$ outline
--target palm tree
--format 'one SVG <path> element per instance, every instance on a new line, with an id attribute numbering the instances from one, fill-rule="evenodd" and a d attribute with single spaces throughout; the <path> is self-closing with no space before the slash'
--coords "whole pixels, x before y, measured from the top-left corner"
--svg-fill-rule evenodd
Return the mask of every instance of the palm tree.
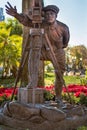
<path id="1" fill-rule="evenodd" d="M 3 71 L 2 76 L 2 78 L 5 73 L 6 77 L 10 69 L 11 70 L 13 71 L 13 67 L 15 67 L 17 71 L 17 68 L 19 65 L 21 55 L 21 51 L 22 37 L 18 35 L 10 35 L 11 33 L 11 27 L 7 28 L 7 23 L 3 22 L 1 22 L 0 25 L 0 63 L 3 67 Z M 14 75 L 16 73 L 15 71 Z"/>

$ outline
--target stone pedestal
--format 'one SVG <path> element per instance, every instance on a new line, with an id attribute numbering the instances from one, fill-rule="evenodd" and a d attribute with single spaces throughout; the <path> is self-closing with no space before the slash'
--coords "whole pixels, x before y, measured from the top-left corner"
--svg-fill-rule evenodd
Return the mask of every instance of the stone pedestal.
<path id="1" fill-rule="evenodd" d="M 30 104 L 23 104 L 16 101 L 11 101 L 13 102 L 7 102 L 3 108 L 1 106 L 0 113 L 0 130 L 76 130 L 81 126 L 87 126 L 87 108 L 84 106 L 78 105 L 76 108 L 76 105 L 74 106 L 71 105 L 71 108 L 63 109 L 56 106 L 51 106 L 51 104 L 38 104 L 34 106 Z M 1 127 L 1 125 L 7 126 L 5 127 Z M 87 130 L 87 127 L 83 129 Z M 22 90 L 24 91 L 23 88 Z M 11 128 L 13 129 L 10 129 Z"/>
<path id="2" fill-rule="evenodd" d="M 29 103 L 44 103 L 44 90 L 41 88 L 30 89 L 26 88 L 19 88 L 18 91 L 18 100 L 19 102 L 28 104 Z"/>

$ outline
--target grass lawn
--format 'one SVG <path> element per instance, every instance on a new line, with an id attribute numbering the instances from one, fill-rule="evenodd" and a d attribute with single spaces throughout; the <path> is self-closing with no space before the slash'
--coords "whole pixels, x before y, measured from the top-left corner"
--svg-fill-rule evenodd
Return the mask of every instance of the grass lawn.
<path id="1" fill-rule="evenodd" d="M 79 76 L 64 76 L 64 78 L 66 85 L 73 84 L 80 84 L 80 81 L 81 77 Z M 54 84 L 55 78 L 55 77 L 54 73 L 45 73 L 45 77 L 44 75 L 45 81 L 45 85 L 49 85 Z"/>
<path id="2" fill-rule="evenodd" d="M 80 76 L 64 76 L 64 78 L 66 85 L 73 84 L 80 84 L 80 78 L 81 80 Z M 49 86 L 54 84 L 55 78 L 55 77 L 54 73 L 50 72 L 52 73 L 48 73 L 46 72 L 44 76 L 44 78 L 45 86 Z M 15 79 L 13 78 L 8 78 L 6 79 L 0 79 L 0 87 L 2 85 L 8 87 L 14 86 L 14 83 Z"/>
<path id="3" fill-rule="evenodd" d="M 80 84 L 80 81 L 81 77 L 79 76 L 64 76 L 64 78 L 66 85 L 71 84 Z"/>

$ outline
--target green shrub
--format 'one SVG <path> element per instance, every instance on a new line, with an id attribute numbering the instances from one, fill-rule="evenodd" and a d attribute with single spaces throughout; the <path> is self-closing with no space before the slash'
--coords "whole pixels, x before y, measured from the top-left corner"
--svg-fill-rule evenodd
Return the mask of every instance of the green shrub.
<path id="1" fill-rule="evenodd" d="M 83 94 L 81 94 L 80 97 L 79 103 L 83 105 L 87 106 L 87 96 Z"/>
<path id="2" fill-rule="evenodd" d="M 71 98 L 71 102 L 75 104 L 79 104 L 87 106 L 87 96 L 85 94 L 81 94 L 78 98 L 74 96 L 74 94 L 73 93 L 69 93 Z M 62 93 L 62 97 L 64 101 L 65 100 L 69 102 L 70 102 L 70 98 L 69 98 L 67 93 Z"/>
<path id="3" fill-rule="evenodd" d="M 81 78 L 80 81 L 81 86 L 82 85 L 86 85 L 87 87 L 87 69 L 85 72 L 85 77 Z"/>
<path id="4" fill-rule="evenodd" d="M 79 97 L 78 98 L 74 96 L 74 94 L 73 93 L 69 93 L 70 96 L 70 98 L 69 97 L 67 93 L 62 93 L 62 98 L 63 98 L 63 100 L 69 101 L 68 102 L 74 103 L 74 104 L 79 104 L 80 101 L 80 98 Z M 71 98 L 71 99 L 70 99 Z"/>
<path id="5" fill-rule="evenodd" d="M 87 130 L 87 126 L 81 126 L 83 127 L 80 127 L 76 130 Z"/>
<path id="6" fill-rule="evenodd" d="M 86 85 L 87 87 L 87 78 L 85 77 L 86 78 L 81 78 L 80 80 L 81 84 L 80 82 L 81 85 Z"/>
<path id="7" fill-rule="evenodd" d="M 55 96 L 49 91 L 45 91 L 44 94 L 45 101 L 46 99 L 47 101 L 50 100 L 54 100 Z"/>

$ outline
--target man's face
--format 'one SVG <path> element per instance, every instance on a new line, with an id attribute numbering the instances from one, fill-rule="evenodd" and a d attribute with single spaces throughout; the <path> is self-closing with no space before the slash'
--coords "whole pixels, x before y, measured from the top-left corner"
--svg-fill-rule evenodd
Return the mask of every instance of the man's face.
<path id="1" fill-rule="evenodd" d="M 57 15 L 56 13 L 50 10 L 48 11 L 46 11 L 45 16 L 46 21 L 50 24 L 54 23 L 56 19 Z"/>

